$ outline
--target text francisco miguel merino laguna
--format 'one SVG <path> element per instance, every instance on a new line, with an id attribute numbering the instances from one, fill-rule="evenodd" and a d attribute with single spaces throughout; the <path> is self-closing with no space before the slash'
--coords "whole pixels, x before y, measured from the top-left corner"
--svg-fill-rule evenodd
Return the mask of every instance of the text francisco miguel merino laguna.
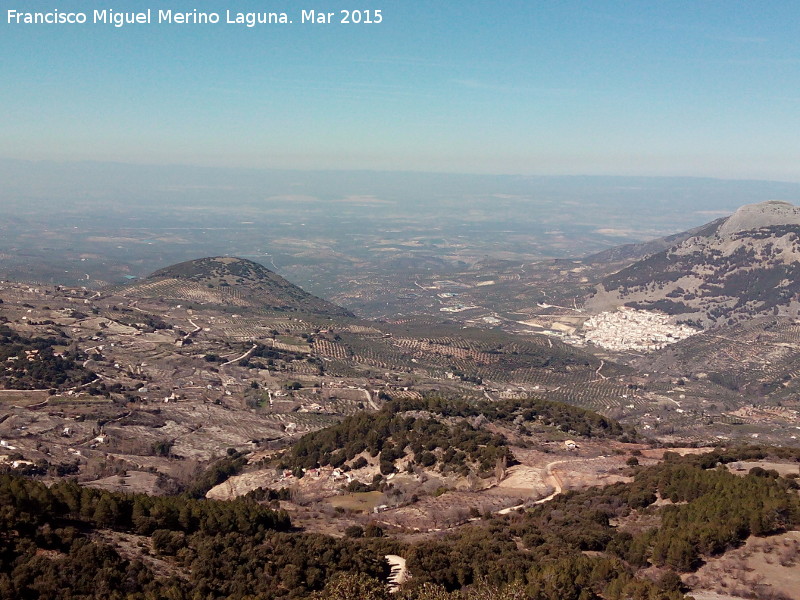
<path id="1" fill-rule="evenodd" d="M 224 11 L 224 18 L 219 12 L 203 12 L 195 9 L 187 12 L 168 9 L 149 9 L 138 12 L 127 12 L 110 9 L 95 10 L 89 12 L 67 12 L 56 9 L 45 12 L 27 12 L 8 8 L 6 18 L 7 24 L 30 25 L 57 25 L 108 24 L 118 27 L 136 24 L 236 24 L 251 27 L 260 24 L 291 24 L 294 20 L 285 12 L 239 12 L 228 10 Z M 379 24 L 383 21 L 382 10 L 343 10 L 328 12 L 302 9 L 298 11 L 297 18 L 300 23 L 329 24 L 333 23 L 356 24 Z"/>

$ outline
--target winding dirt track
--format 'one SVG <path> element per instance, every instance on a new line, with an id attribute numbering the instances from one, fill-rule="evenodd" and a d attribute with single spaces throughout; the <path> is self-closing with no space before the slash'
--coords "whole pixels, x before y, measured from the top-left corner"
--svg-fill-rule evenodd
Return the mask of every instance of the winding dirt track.
<path id="1" fill-rule="evenodd" d="M 597 456 L 599 457 L 584 459 L 569 459 L 554 461 L 546 465 L 546 472 L 551 481 L 555 491 L 549 495 L 533 502 L 536 505 L 543 504 L 553 499 L 563 491 L 563 482 L 558 474 L 553 468 L 557 465 L 583 461 L 602 460 L 606 458 L 605 456 Z M 524 507 L 525 503 L 515 506 L 499 510 L 496 514 L 507 514 L 514 510 Z"/>
<path id="2" fill-rule="evenodd" d="M 576 462 L 579 460 L 595 460 L 604 459 L 604 456 L 587 459 L 569 459 L 554 461 L 547 464 L 545 468 L 547 475 L 552 483 L 554 490 L 550 495 L 532 502 L 535 505 L 544 504 L 563 492 L 563 482 L 554 468 L 556 465 Z M 395 555 L 386 555 L 385 557 L 391 567 L 391 573 L 387 584 L 391 592 L 395 592 L 399 587 L 408 577 L 405 558 Z M 504 515 L 520 508 L 525 508 L 525 504 L 518 505 L 498 510 L 497 514 Z M 476 517 L 468 520 L 475 521 L 481 517 Z"/>
<path id="3" fill-rule="evenodd" d="M 252 353 L 257 349 L 258 345 L 254 344 L 249 350 L 240 356 L 224 363 L 219 366 L 226 366 L 248 358 L 249 358 Z"/>
<path id="4" fill-rule="evenodd" d="M 542 504 L 551 500 L 563 491 L 562 481 L 553 469 L 555 465 L 563 463 L 572 462 L 569 460 L 559 460 L 546 464 L 546 472 L 552 483 L 554 490 L 551 494 L 534 502 L 534 504 Z M 511 512 L 525 506 L 525 504 L 521 504 L 514 506 L 499 510 L 497 513 L 503 515 Z"/>

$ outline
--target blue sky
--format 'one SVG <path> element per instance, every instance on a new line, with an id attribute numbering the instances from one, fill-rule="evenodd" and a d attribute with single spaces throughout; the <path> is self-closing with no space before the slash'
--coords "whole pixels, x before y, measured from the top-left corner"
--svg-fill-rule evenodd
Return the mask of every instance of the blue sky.
<path id="1" fill-rule="evenodd" d="M 65 0 L 49 2 L 6 0 L 0 14 L 0 157 L 278 168 L 444 171 L 461 173 L 679 175 L 800 181 L 800 2 L 677 1 L 625 2 L 390 0 L 333 1 L 267 0 L 125 1 Z M 49 10 L 91 12 L 95 9 L 135 10 L 169 8 L 176 10 L 233 11 L 286 11 L 295 22 L 290 25 L 124 25 L 8 25 L 6 10 Z M 299 24 L 301 9 L 337 11 L 350 7 L 383 11 L 380 25 Z"/>

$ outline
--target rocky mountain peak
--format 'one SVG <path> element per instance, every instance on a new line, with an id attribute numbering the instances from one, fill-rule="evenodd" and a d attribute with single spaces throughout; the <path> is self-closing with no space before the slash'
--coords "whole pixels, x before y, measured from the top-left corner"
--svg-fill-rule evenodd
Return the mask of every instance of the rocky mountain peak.
<path id="1" fill-rule="evenodd" d="M 742 206 L 721 225 L 717 233 L 722 237 L 727 237 L 739 232 L 759 229 L 765 227 L 785 225 L 800 225 L 800 208 L 788 202 L 772 200 L 764 202 Z"/>

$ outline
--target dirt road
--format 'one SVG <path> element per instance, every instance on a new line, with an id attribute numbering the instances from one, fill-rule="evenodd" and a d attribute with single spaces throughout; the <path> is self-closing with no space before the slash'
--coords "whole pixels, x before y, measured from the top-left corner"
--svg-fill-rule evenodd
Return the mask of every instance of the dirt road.
<path id="1" fill-rule="evenodd" d="M 551 500 L 563 491 L 562 481 L 553 469 L 555 465 L 572 461 L 568 460 L 559 460 L 547 464 L 545 470 L 548 477 L 554 490 L 551 494 L 534 502 L 534 504 L 542 504 Z M 524 507 L 525 503 L 502 509 L 496 512 L 498 514 L 508 514 L 513 511 Z"/>

